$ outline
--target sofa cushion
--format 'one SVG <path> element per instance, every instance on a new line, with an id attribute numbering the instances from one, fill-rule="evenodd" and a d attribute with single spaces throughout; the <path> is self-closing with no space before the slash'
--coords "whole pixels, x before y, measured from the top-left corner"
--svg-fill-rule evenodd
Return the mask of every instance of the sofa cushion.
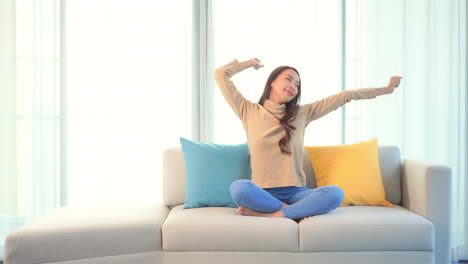
<path id="1" fill-rule="evenodd" d="M 44 263 L 68 260 L 137 253 L 161 250 L 161 226 L 169 211 L 168 207 L 161 205 L 132 205 L 126 206 L 122 205 L 114 206 L 75 207 L 65 207 L 54 210 L 22 226 L 7 236 L 5 251 L 5 259 L 10 263 Z"/>
<path id="2" fill-rule="evenodd" d="M 186 191 L 184 209 L 202 207 L 229 207 L 236 208 L 238 207 L 231 197 L 229 190 L 231 183 L 237 180 L 244 179 L 250 179 L 251 171 L 249 159 L 249 150 L 247 144 L 227 145 L 208 143 L 193 141 L 183 138 L 179 138 L 183 151 L 186 170 Z"/>
<path id="3" fill-rule="evenodd" d="M 246 216 L 236 215 L 236 208 L 216 207 L 209 207 L 189 209 L 183 209 L 183 205 L 179 205 L 171 210 L 166 221 L 162 226 L 163 246 L 163 250 L 172 251 L 250 251 L 273 252 L 279 251 L 286 252 L 297 252 L 299 248 L 298 237 L 298 226 L 296 222 L 287 218 L 279 218 Z"/>
<path id="4" fill-rule="evenodd" d="M 394 204 L 400 204 L 401 200 L 401 167 L 400 152 L 398 148 L 394 146 L 379 146 L 379 161 L 383 183 L 385 188 L 386 196 L 386 200 Z M 315 176 L 307 149 L 305 149 L 304 154 L 303 162 L 307 185 L 310 188 L 317 188 Z"/>
<path id="5" fill-rule="evenodd" d="M 356 205 L 366 206 L 371 205 L 386 206 L 390 207 L 393 205 L 385 199 L 386 196 L 379 163 L 378 141 L 375 137 L 374 139 L 354 144 L 327 146 L 306 146 L 315 175 L 317 187 L 321 187 L 329 185 L 334 185 L 342 188 L 345 194 L 345 196 L 341 206 Z"/>
<path id="6" fill-rule="evenodd" d="M 432 251 L 434 247 L 434 231 L 432 223 L 423 217 L 412 212 L 398 205 L 391 207 L 365 206 L 354 206 L 340 207 L 327 214 L 314 216 L 301 222 L 299 227 L 300 235 L 300 250 L 306 252 L 321 252 L 338 251 L 342 252 L 351 251 Z"/>

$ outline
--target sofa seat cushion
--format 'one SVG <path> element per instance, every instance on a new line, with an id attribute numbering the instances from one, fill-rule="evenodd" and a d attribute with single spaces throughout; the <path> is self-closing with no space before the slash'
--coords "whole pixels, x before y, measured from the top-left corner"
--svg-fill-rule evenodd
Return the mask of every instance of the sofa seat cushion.
<path id="1" fill-rule="evenodd" d="M 69 260 L 128 254 L 161 250 L 161 226 L 170 211 L 165 205 L 149 205 L 133 205 L 125 206 L 121 205 L 86 207 L 65 207 L 53 210 L 45 215 L 29 222 L 8 235 L 5 248 L 5 258 L 10 263 L 44 263 Z"/>
<path id="2" fill-rule="evenodd" d="M 162 227 L 163 245 L 163 250 L 172 251 L 244 251 L 281 252 L 296 252 L 299 250 L 298 233 L 298 226 L 295 221 L 287 218 L 277 218 L 265 217 L 243 216 L 236 214 L 236 208 L 218 207 L 208 207 L 187 209 L 183 209 L 183 205 L 179 205 L 172 209 Z"/>
<path id="3" fill-rule="evenodd" d="M 434 231 L 432 223 L 427 219 L 408 210 L 398 205 L 391 207 L 369 206 L 356 206 L 340 207 L 332 211 L 327 214 L 314 216 L 301 222 L 299 226 L 300 246 L 300 250 L 304 252 L 324 252 L 337 251 L 341 252 L 352 251 L 432 251 L 434 248 Z"/>

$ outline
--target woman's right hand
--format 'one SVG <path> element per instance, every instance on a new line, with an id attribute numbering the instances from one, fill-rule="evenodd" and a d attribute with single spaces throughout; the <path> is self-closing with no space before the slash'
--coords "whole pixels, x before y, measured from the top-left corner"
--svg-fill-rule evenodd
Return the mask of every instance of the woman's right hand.
<path id="1" fill-rule="evenodd" d="M 258 58 L 253 58 L 249 61 L 251 62 L 251 66 L 256 70 L 257 70 L 262 67 L 264 67 L 264 66 L 260 61 Z"/>

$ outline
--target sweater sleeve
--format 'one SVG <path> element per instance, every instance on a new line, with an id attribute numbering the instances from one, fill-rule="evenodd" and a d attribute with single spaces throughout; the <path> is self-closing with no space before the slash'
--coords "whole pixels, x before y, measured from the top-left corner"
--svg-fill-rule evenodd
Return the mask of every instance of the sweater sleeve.
<path id="1" fill-rule="evenodd" d="M 248 110 L 253 103 L 248 100 L 239 92 L 230 78 L 237 73 L 241 72 L 242 70 L 237 58 L 230 63 L 215 70 L 215 79 L 220 90 L 227 102 L 241 120 L 245 121 Z"/>
<path id="2" fill-rule="evenodd" d="M 367 99 L 371 99 L 377 96 L 376 92 L 376 88 L 366 88 L 364 89 L 348 90 L 328 97 L 310 104 L 303 105 L 303 110 L 306 115 L 306 125 L 312 121 L 320 118 L 344 105 L 352 100 Z"/>

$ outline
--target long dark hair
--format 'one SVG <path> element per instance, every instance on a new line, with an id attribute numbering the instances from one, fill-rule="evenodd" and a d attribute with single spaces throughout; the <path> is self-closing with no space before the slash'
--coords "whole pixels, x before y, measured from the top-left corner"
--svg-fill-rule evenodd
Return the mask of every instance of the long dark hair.
<path id="1" fill-rule="evenodd" d="M 301 92 L 301 82 L 299 80 L 298 88 L 298 92 L 295 98 L 284 104 L 286 104 L 285 114 L 279 119 L 280 125 L 286 130 L 286 134 L 278 143 L 282 154 L 286 155 L 290 155 L 291 151 L 287 147 L 292 136 L 293 132 L 296 128 L 290 124 L 295 118 L 297 114 L 299 107 L 298 105 L 300 100 Z M 294 70 L 298 75 L 300 80 L 299 72 L 295 68 L 288 66 L 280 66 L 273 70 L 267 80 L 264 89 L 263 93 L 258 102 L 260 105 L 264 105 L 265 100 L 269 99 L 272 87 L 272 82 L 284 71 L 288 69 Z"/>

